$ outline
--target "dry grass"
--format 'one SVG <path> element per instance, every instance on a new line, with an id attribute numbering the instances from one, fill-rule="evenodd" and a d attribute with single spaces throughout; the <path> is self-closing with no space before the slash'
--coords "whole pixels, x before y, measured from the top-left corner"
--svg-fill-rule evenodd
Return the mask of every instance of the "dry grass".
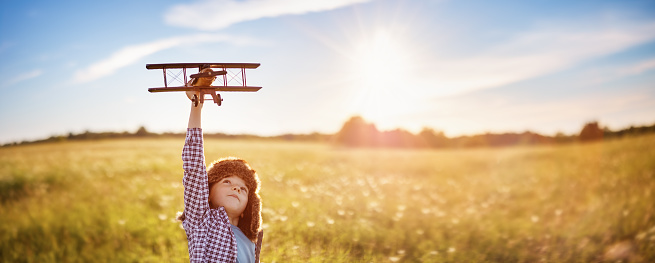
<path id="1" fill-rule="evenodd" d="M 655 262 L 655 135 L 594 143 L 546 147 L 458 150 L 343 150 L 320 144 L 250 141 L 206 140 L 207 160 L 229 155 L 245 158 L 259 172 L 262 182 L 263 214 L 265 234 L 262 262 L 416 262 L 590 262 L 608 260 Z M 188 258 L 184 232 L 172 218 L 182 208 L 181 161 L 182 139 L 134 139 L 59 143 L 0 148 L 0 262 L 185 262 Z"/>

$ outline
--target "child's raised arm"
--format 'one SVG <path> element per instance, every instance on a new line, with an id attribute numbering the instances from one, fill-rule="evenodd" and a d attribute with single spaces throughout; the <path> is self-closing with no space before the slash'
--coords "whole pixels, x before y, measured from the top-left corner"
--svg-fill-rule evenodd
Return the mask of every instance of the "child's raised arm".
<path id="1" fill-rule="evenodd" d="M 186 138 L 182 156 L 184 173 L 183 184 L 185 189 L 184 196 L 185 210 L 184 208 L 185 223 L 189 223 L 192 225 L 198 225 L 201 216 L 210 208 L 207 203 L 208 197 L 207 179 L 203 145 L 203 139 L 201 125 L 201 112 L 203 104 L 199 103 L 196 107 L 192 102 L 191 107 Z M 193 97 L 194 92 L 190 91 L 186 93 L 189 98 Z"/>
<path id="2" fill-rule="evenodd" d="M 184 194 L 184 220 L 186 224 L 197 225 L 201 219 L 202 215 L 209 209 L 208 202 L 209 191 L 207 185 L 207 179 L 203 145 L 203 138 L 201 126 L 201 112 L 203 104 L 199 103 L 196 107 L 192 102 L 191 107 L 186 138 L 182 156 L 184 173 L 183 184 L 185 189 Z M 186 96 L 191 99 L 196 92 L 188 91 Z"/>
<path id="3" fill-rule="evenodd" d="M 201 112 L 203 105 L 203 103 L 198 103 L 198 105 L 194 106 L 192 102 L 191 106 L 191 110 L 189 118 L 188 127 L 189 128 L 201 128 Z M 191 91 L 187 91 L 187 97 L 192 98 L 195 93 L 198 96 L 202 96 L 199 93 Z"/>
<path id="4" fill-rule="evenodd" d="M 189 248 L 190 262 L 235 262 L 237 255 L 237 241 L 231 229 L 229 218 L 223 207 L 212 212 L 209 205 L 209 197 L 208 180 L 203 147 L 203 135 L 201 125 L 201 112 L 203 104 L 199 103 L 196 107 L 192 104 L 184 147 L 182 154 L 184 175 L 183 179 L 184 191 L 184 201 L 183 224 L 187 237 Z M 187 94 L 193 96 L 193 92 Z"/>

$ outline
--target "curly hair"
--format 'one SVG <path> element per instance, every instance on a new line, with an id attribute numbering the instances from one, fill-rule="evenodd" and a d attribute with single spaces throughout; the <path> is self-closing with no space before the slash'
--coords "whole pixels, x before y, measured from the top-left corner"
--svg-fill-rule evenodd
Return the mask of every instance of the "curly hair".
<path id="1" fill-rule="evenodd" d="M 244 159 L 233 157 L 227 157 L 214 161 L 207 170 L 208 180 L 208 184 L 209 190 L 216 183 L 229 176 L 236 176 L 242 179 L 245 183 L 248 190 L 248 202 L 242 216 L 239 220 L 238 226 L 241 230 L 251 241 L 256 242 L 258 233 L 260 232 L 262 223 L 261 216 L 261 197 L 259 196 L 260 182 L 257 174 Z M 178 214 L 178 220 L 183 221 L 185 217 L 183 213 Z"/>

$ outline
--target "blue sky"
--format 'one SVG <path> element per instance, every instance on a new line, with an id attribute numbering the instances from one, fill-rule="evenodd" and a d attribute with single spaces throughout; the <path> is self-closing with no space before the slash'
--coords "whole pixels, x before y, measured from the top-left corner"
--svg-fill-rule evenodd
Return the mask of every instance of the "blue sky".
<path id="1" fill-rule="evenodd" d="M 203 110 L 203 127 L 208 132 L 245 133 L 264 135 L 317 132 L 334 133 L 351 116 L 360 115 L 383 130 L 401 127 L 416 133 L 425 126 L 443 131 L 449 136 L 490 132 L 522 132 L 528 130 L 548 135 L 577 133 L 586 121 L 597 121 L 613 130 L 636 125 L 649 125 L 655 122 L 655 1 L 517 1 L 343 0 L 321 1 L 286 0 L 156 1 L 4 1 L 0 6 L 0 143 L 47 138 L 52 135 L 93 131 L 134 131 L 141 125 L 154 132 L 182 132 L 186 127 L 189 105 L 183 93 L 148 93 L 146 89 L 163 85 L 160 71 L 145 69 L 145 64 L 179 62 L 261 62 L 261 68 L 247 71 L 249 85 L 264 86 L 258 93 L 223 93 L 223 107 L 207 104 Z"/>

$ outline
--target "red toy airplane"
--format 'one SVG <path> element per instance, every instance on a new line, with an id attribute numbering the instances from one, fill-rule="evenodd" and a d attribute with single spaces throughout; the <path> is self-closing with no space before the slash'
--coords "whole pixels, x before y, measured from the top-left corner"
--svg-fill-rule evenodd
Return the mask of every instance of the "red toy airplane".
<path id="1" fill-rule="evenodd" d="M 196 107 L 199 103 L 204 103 L 205 98 L 204 95 L 209 94 L 215 103 L 220 107 L 222 103 L 222 99 L 220 95 L 215 92 L 220 91 L 233 91 L 256 92 L 262 87 L 248 86 L 247 87 L 245 69 L 255 69 L 261 65 L 258 63 L 169 63 L 165 64 L 147 64 L 146 69 L 163 69 L 164 87 L 150 88 L 147 91 L 152 92 L 189 91 L 195 91 L 200 93 L 200 98 L 195 94 L 192 100 Z M 198 73 L 189 75 L 190 80 L 187 80 L 187 68 L 198 68 Z M 220 75 L 222 78 L 222 85 L 212 86 L 212 84 Z M 182 86 L 176 86 L 168 87 L 173 82 L 182 82 Z M 175 69 L 182 70 L 175 72 L 167 71 L 167 69 Z M 171 77 L 170 82 L 166 77 Z M 181 80 L 180 75 L 184 76 Z M 212 68 L 220 70 L 215 71 Z"/>

